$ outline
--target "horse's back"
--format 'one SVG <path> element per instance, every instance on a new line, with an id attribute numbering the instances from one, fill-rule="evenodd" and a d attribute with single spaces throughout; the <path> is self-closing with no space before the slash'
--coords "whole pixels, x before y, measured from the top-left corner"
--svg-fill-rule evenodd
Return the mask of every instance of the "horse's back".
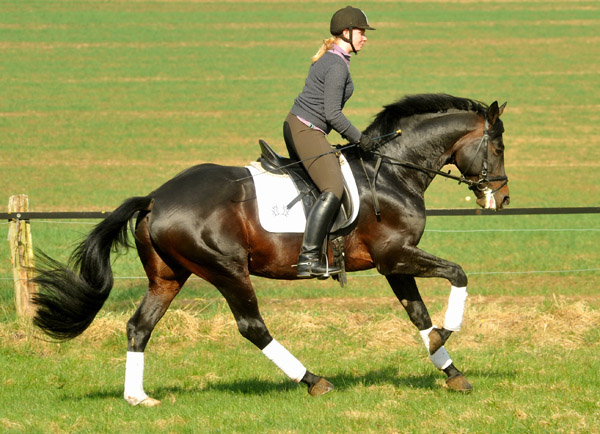
<path id="1" fill-rule="evenodd" d="M 249 195 L 253 194 L 253 188 L 248 186 L 248 181 L 249 172 L 244 167 L 223 166 L 214 164 L 203 164 L 191 167 L 180 173 L 150 194 L 153 200 L 150 215 L 150 232 L 153 240 L 157 243 L 161 239 L 176 237 L 180 239 L 194 239 L 198 242 L 206 227 L 210 225 L 216 230 L 219 225 L 214 223 L 230 224 L 236 221 L 239 213 L 239 207 L 246 203 Z"/>
<path id="2" fill-rule="evenodd" d="M 202 197 L 205 200 L 213 200 L 217 201 L 221 200 L 229 195 L 235 194 L 244 189 L 244 184 L 249 178 L 249 172 L 245 167 L 223 166 L 209 163 L 205 163 L 191 167 L 181 172 L 171 179 L 166 182 L 151 194 L 155 201 L 175 201 L 179 203 L 191 200 L 195 202 L 198 197 Z"/>

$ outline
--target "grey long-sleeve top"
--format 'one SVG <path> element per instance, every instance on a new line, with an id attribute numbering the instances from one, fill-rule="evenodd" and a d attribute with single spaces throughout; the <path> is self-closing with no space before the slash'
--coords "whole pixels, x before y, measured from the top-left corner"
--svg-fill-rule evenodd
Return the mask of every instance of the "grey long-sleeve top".
<path id="1" fill-rule="evenodd" d="M 327 133 L 333 129 L 351 142 L 359 142 L 362 133 L 348 120 L 342 112 L 343 107 L 352 94 L 354 89 L 353 83 L 347 63 L 338 55 L 328 50 L 318 61 L 311 65 L 303 90 L 295 100 L 290 113 L 306 120 Z"/>

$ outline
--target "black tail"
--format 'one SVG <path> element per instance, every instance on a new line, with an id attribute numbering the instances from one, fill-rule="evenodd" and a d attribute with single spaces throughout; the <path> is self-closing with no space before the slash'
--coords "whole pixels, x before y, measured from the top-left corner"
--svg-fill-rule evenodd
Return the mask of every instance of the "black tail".
<path id="1" fill-rule="evenodd" d="M 88 236 L 73 252 L 68 265 L 64 265 L 42 254 L 38 257 L 41 265 L 35 268 L 36 277 L 32 280 L 39 286 L 39 292 L 33 296 L 33 302 L 36 306 L 36 312 L 33 320 L 34 324 L 51 337 L 58 340 L 68 340 L 80 335 L 89 326 L 108 297 L 113 285 L 113 277 L 110 260 L 111 249 L 116 251 L 119 246 L 129 247 L 127 240 L 127 223 L 136 212 L 147 209 L 152 201 L 151 197 L 134 197 L 127 200 L 94 228 Z"/>

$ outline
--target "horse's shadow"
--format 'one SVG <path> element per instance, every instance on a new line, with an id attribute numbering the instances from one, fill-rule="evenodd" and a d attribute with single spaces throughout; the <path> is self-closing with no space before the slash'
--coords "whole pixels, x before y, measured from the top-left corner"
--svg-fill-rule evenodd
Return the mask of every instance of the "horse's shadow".
<path id="1" fill-rule="evenodd" d="M 334 385 L 334 390 L 347 390 L 359 385 L 368 386 L 386 384 L 390 384 L 396 387 L 428 388 L 434 387 L 435 379 L 439 377 L 434 374 L 423 376 L 410 376 L 398 377 L 397 368 L 392 366 L 370 371 L 364 373 L 340 373 L 324 377 Z M 255 378 L 256 379 L 248 379 L 228 381 L 217 381 L 205 385 L 204 390 L 210 390 L 255 395 L 260 395 L 275 392 L 283 392 L 296 389 L 297 385 L 283 378 L 280 380 L 267 380 Z"/>
<path id="2" fill-rule="evenodd" d="M 370 370 L 366 372 L 350 373 L 345 372 L 324 377 L 334 385 L 334 391 L 345 391 L 360 386 L 364 387 L 390 385 L 399 389 L 411 389 L 434 390 L 439 389 L 439 381 L 445 377 L 434 371 L 426 374 L 399 374 L 397 365 L 390 365 L 379 369 Z M 166 399 L 170 395 L 184 396 L 182 395 L 200 394 L 204 391 L 215 391 L 234 394 L 260 396 L 275 393 L 283 393 L 297 389 L 298 385 L 283 378 L 276 380 L 266 380 L 258 378 L 248 378 L 229 381 L 210 381 L 201 386 L 195 387 L 170 386 L 166 385 L 155 387 L 148 391 L 150 395 L 160 400 Z M 513 377 L 515 373 L 504 370 L 482 371 L 476 369 L 467 371 L 467 378 L 472 379 L 496 378 L 500 379 Z M 85 394 L 78 398 L 95 399 L 111 399 L 122 394 L 122 390 L 114 387 L 105 387 Z M 70 395 L 63 399 L 72 399 L 77 397 Z"/>
<path id="3" fill-rule="evenodd" d="M 360 386 L 368 387 L 375 386 L 390 385 L 398 389 L 410 389 L 435 390 L 439 389 L 439 382 L 445 380 L 445 375 L 433 370 L 425 374 L 405 374 L 399 373 L 397 365 L 391 365 L 384 367 L 363 372 L 351 373 L 344 372 L 332 375 L 328 375 L 324 377 L 334 385 L 334 390 L 344 391 Z M 204 390 L 211 390 L 256 395 L 293 390 L 297 388 L 296 384 L 285 379 L 277 380 L 267 380 L 255 378 L 251 379 L 228 381 L 216 381 L 205 385 Z M 500 379 L 514 377 L 514 372 L 503 370 L 490 371 L 468 370 L 467 378 L 496 378 Z M 168 392 L 180 392 L 175 389 L 169 388 Z M 164 389 L 157 389 L 157 392 L 167 391 Z"/>

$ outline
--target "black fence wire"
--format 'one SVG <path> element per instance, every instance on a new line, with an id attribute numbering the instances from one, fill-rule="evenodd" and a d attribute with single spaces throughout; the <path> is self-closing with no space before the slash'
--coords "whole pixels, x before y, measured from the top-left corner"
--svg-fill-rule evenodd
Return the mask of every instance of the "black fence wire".
<path id="1" fill-rule="evenodd" d="M 427 216 L 498 216 L 551 215 L 584 214 L 600 214 L 600 207 L 562 207 L 558 208 L 511 208 L 500 211 L 481 209 L 433 209 L 427 210 Z M 111 212 L 14 212 L 10 213 L 0 213 L 0 221 L 23 220 L 34 220 L 51 222 L 57 220 L 102 219 L 108 216 Z M 573 229 L 569 228 L 555 229 L 545 229 L 529 228 L 523 229 L 512 228 L 508 229 L 495 229 L 447 230 L 425 229 L 425 232 L 442 232 L 446 233 L 459 232 L 538 232 L 542 231 L 553 232 L 565 231 L 580 232 L 600 232 L 600 228 L 593 228 Z M 557 270 L 500 271 L 474 272 L 466 274 L 473 275 L 528 274 L 562 274 L 599 272 L 600 268 L 587 268 L 583 269 Z M 115 279 L 145 279 L 145 276 L 115 276 Z M 379 276 L 377 273 L 355 274 L 354 277 L 368 277 Z M 0 277 L 0 280 L 13 279 L 6 277 Z M 67 224 L 73 224 L 77 222 L 63 222 Z"/>
<path id="2" fill-rule="evenodd" d="M 580 214 L 596 214 L 600 213 L 600 207 L 561 207 L 559 208 L 510 208 L 498 211 L 487 209 L 430 209 L 426 211 L 427 216 L 476 216 L 480 215 L 507 216 L 521 215 Z M 0 213 L 0 220 L 12 220 L 17 219 L 22 220 L 45 219 L 102 219 L 108 216 L 110 212 L 22 212 Z"/>

